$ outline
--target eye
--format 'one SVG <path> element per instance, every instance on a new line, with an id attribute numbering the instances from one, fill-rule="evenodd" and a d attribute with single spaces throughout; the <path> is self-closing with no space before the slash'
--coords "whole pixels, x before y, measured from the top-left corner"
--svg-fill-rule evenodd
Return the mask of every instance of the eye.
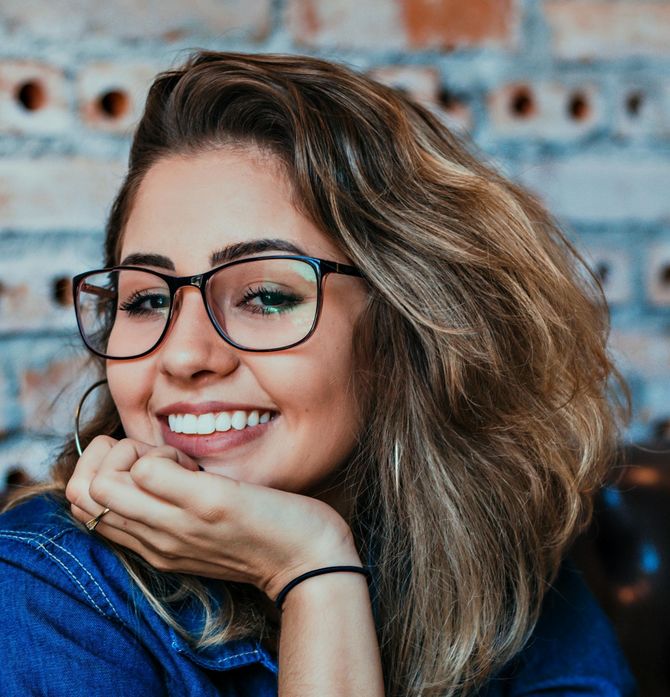
<path id="1" fill-rule="evenodd" d="M 119 305 L 119 309 L 126 312 L 129 316 L 149 316 L 157 314 L 164 314 L 167 309 L 169 309 L 170 301 L 169 294 L 147 291 L 137 291 Z"/>
<path id="2" fill-rule="evenodd" d="M 293 293 L 287 292 L 277 289 L 261 287 L 247 289 L 242 299 L 237 305 L 250 312 L 264 315 L 273 314 L 280 314 L 291 310 L 298 306 L 304 299 Z"/>

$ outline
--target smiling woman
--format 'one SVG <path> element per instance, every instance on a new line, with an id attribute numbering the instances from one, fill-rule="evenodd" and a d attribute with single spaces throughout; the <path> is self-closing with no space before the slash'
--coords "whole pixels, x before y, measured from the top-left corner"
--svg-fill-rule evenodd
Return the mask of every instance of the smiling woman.
<path id="1" fill-rule="evenodd" d="M 0 588 L 6 600 L 0 630 L 18 638 L 0 648 L 2 695 L 234 695 L 248 697 L 327 695 L 380 697 L 561 694 L 632 695 L 635 688 L 607 621 L 566 557 L 571 541 L 590 519 L 592 496 L 609 471 L 621 415 L 612 390 L 626 390 L 606 351 L 607 313 L 599 286 L 548 214 L 531 196 L 480 162 L 434 115 L 402 94 L 339 65 L 310 57 L 197 52 L 180 68 L 156 76 L 134 137 L 128 173 L 107 221 L 104 268 L 83 272 L 73 279 L 78 328 L 105 385 L 97 414 L 63 449 L 46 484 L 26 490 L 1 516 Z"/>

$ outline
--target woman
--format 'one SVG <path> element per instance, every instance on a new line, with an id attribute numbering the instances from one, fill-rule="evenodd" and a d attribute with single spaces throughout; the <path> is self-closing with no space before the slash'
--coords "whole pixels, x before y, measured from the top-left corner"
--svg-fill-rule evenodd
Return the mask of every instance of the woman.
<path id="1" fill-rule="evenodd" d="M 133 141 L 128 174 L 108 216 L 104 269 L 75 277 L 75 302 L 82 335 L 106 380 L 96 416 L 81 432 L 82 456 L 70 441 L 54 466 L 51 484 L 32 489 L 3 514 L 3 583 L 10 601 L 2 629 L 25 637 L 3 650 L 13 666 L 2 694 L 96 694 L 357 695 L 573 694 L 632 694 L 632 683 L 610 628 L 573 569 L 561 563 L 573 538 L 589 519 L 592 496 L 608 470 L 617 436 L 616 411 L 608 399 L 610 382 L 622 384 L 606 353 L 607 315 L 599 286 L 544 209 L 532 197 L 477 160 L 434 116 L 402 94 L 338 65 L 307 57 L 200 52 L 181 67 L 157 76 Z M 305 578 L 304 573 L 333 566 L 348 568 Z"/>

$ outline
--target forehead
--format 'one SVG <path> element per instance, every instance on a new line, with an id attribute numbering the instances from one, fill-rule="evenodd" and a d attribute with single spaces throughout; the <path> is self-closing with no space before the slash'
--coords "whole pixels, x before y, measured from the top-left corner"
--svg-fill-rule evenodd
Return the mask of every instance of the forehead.
<path id="1" fill-rule="evenodd" d="M 121 249 L 121 258 L 133 253 L 160 254 L 173 260 L 177 270 L 186 269 L 184 273 L 207 266 L 212 253 L 229 245 L 269 238 L 289 241 L 309 255 L 346 261 L 333 242 L 293 205 L 291 187 L 279 161 L 273 156 L 256 150 L 227 148 L 189 156 L 173 156 L 160 160 L 150 168 L 140 184 L 124 233 Z"/>

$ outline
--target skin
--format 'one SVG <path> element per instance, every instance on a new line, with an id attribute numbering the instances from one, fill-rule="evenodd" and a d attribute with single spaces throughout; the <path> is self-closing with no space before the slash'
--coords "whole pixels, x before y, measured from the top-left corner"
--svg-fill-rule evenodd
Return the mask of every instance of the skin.
<path id="1" fill-rule="evenodd" d="M 127 436 L 123 441 L 100 435 L 85 450 L 65 491 L 75 518 L 84 522 L 109 507 L 94 532 L 137 552 L 160 571 L 174 571 L 254 584 L 273 600 L 288 581 L 311 569 L 338 564 L 362 566 L 347 520 L 347 503 L 333 482 L 353 449 L 361 423 L 349 385 L 352 372 L 351 343 L 354 324 L 367 299 L 363 280 L 332 273 L 325 278 L 323 309 L 316 332 L 304 343 L 286 351 L 250 354 L 224 343 L 207 316 L 199 291 L 191 286 L 180 291 L 176 316 L 164 342 L 148 356 L 128 361 L 107 361 L 107 381 Z M 194 275 L 210 268 L 209 255 L 226 245 L 261 238 L 283 239 L 301 248 L 307 255 L 349 263 L 332 242 L 291 204 L 291 190 L 276 161 L 256 150 L 227 149 L 188 157 L 171 157 L 153 165 L 143 180 L 123 238 L 121 259 L 132 253 L 159 254 L 171 258 L 176 275 Z M 383 695 L 381 664 L 366 580 L 358 573 L 320 575 L 303 582 L 289 592 L 280 617 L 279 695 Z M 257 405 L 280 413 L 259 439 L 196 460 L 165 442 L 156 411 L 178 401 L 195 403 L 215 400 Z"/>

